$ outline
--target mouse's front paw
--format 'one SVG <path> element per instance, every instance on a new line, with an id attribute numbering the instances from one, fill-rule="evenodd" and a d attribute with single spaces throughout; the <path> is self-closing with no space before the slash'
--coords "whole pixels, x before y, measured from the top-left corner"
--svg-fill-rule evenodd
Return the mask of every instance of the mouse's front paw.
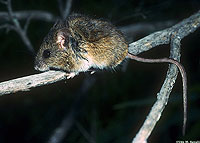
<path id="1" fill-rule="evenodd" d="M 69 73 L 66 74 L 67 79 L 73 78 L 76 74 L 77 76 L 77 73 L 73 72 Z"/>

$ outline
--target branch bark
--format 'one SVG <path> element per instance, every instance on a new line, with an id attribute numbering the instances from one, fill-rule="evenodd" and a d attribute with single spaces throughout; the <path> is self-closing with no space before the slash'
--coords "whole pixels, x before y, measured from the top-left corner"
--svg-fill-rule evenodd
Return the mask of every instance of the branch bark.
<path id="1" fill-rule="evenodd" d="M 172 58 L 178 61 L 180 61 L 180 43 L 183 38 L 192 32 L 194 32 L 200 25 L 200 11 L 197 12 L 197 13 L 186 19 L 174 26 L 165 30 L 154 33 L 140 40 L 139 39 L 141 45 L 138 44 L 138 41 L 131 44 L 130 43 L 130 47 L 129 52 L 132 52 L 134 54 L 139 54 L 139 53 L 144 51 L 144 49 L 147 50 L 151 49 L 153 47 L 164 44 L 168 44 L 171 42 L 170 58 Z M 133 140 L 132 143 L 146 143 L 148 138 L 150 135 L 156 124 L 160 118 L 163 111 L 168 102 L 169 96 L 171 92 L 177 77 L 178 71 L 177 67 L 174 65 L 170 65 L 168 71 L 167 70 L 167 75 L 159 93 L 157 95 L 157 100 L 154 104 L 151 110 L 139 131 L 136 136 Z M 186 105 L 187 98 L 183 98 L 183 102 Z M 186 110 L 184 110 L 184 114 L 186 114 Z M 183 124 L 187 121 L 185 120 L 184 119 Z M 183 131 L 184 133 L 185 128 L 184 126 Z M 156 39 L 152 41 L 151 39 Z M 135 47 L 135 50 L 132 48 Z"/>
<path id="2" fill-rule="evenodd" d="M 189 34 L 193 32 L 199 27 L 200 23 L 200 11 L 198 11 L 198 12 L 186 19 L 179 23 L 175 25 L 170 28 L 153 33 L 148 36 L 130 44 L 129 47 L 129 52 L 132 54 L 136 55 L 149 50 L 157 46 L 165 44 L 169 44 L 170 42 L 170 37 L 173 31 L 174 32 L 178 32 L 177 35 L 179 35 L 180 39 L 182 39 Z"/>
<path id="3" fill-rule="evenodd" d="M 170 39 L 172 32 L 176 32 L 176 33 L 179 37 L 181 39 L 197 29 L 200 25 L 200 11 L 197 12 L 197 13 L 177 24 L 170 28 L 168 28 L 164 30 L 153 33 L 137 41 L 130 44 L 129 45 L 129 52 L 132 54 L 137 55 L 141 53 L 149 50 L 159 45 L 168 44 L 170 43 Z M 20 78 L 3 82 L 0 83 L 0 95 L 8 94 L 13 93 L 20 91 L 26 91 L 30 89 L 31 88 L 53 83 L 58 81 L 61 80 L 65 79 L 65 73 L 64 73 L 60 71 L 49 71 L 47 72 Z M 37 80 L 37 79 L 41 79 L 42 80 Z"/>
<path id="4" fill-rule="evenodd" d="M 178 60 L 180 59 L 180 41 L 186 36 L 197 29 L 200 25 L 200 11 L 179 23 L 170 28 L 150 34 L 150 35 L 130 44 L 129 47 L 129 53 L 136 55 L 149 50 L 159 45 L 168 44 L 171 42 L 171 47 L 170 54 L 171 58 Z M 147 142 L 147 140 L 152 131 L 160 117 L 163 110 L 168 101 L 169 95 L 172 89 L 176 79 L 178 73 L 177 69 L 174 65 L 170 65 L 166 78 L 162 87 L 160 91 L 157 95 L 157 100 L 151 110 L 144 123 L 144 124 L 134 139 L 133 143 L 143 142 Z M 43 73 L 20 78 L 0 83 L 0 95 L 14 93 L 18 91 L 26 91 L 34 87 L 50 84 L 66 78 L 66 73 L 58 71 L 49 71 L 44 73 Z"/>
<path id="5" fill-rule="evenodd" d="M 20 78 L 15 79 L 3 82 L 0 83 L 0 95 L 10 94 L 15 93 L 19 91 L 29 91 L 31 87 L 32 88 L 36 87 L 53 83 L 58 81 L 63 80 L 66 78 L 66 74 L 65 72 L 57 71 L 50 71 L 46 72 L 38 74 L 27 76 Z"/>
<path id="6" fill-rule="evenodd" d="M 154 104 L 144 123 L 140 129 L 136 136 L 133 140 L 132 143 L 146 143 L 148 138 L 150 135 L 156 124 L 160 118 L 163 111 L 168 102 L 169 96 L 175 83 L 178 74 L 178 70 L 176 66 L 174 65 L 170 65 L 164 82 L 159 92 L 158 94 L 157 92 L 157 100 Z M 178 61 L 180 61 L 180 39 L 175 38 L 177 39 L 172 39 L 171 45 L 170 56 L 172 58 Z"/>

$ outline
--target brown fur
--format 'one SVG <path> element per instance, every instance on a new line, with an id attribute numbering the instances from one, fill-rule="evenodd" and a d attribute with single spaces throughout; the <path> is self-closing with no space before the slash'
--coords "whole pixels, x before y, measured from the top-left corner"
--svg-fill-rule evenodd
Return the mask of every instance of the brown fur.
<path id="1" fill-rule="evenodd" d="M 70 16 L 65 20 L 56 22 L 48 34 L 45 38 L 37 54 L 35 62 L 35 67 L 37 70 L 44 71 L 51 69 L 49 68 L 54 68 L 64 70 L 68 72 L 74 72 L 77 74 L 82 71 L 86 71 L 90 68 L 98 68 L 102 69 L 107 68 L 114 68 L 124 60 L 128 52 L 128 45 L 125 40 L 124 37 L 120 31 L 116 29 L 113 25 L 108 22 L 100 20 L 90 18 L 79 14 L 74 14 Z M 58 36 L 59 34 L 63 35 L 64 39 L 64 44 L 57 42 Z M 45 49 L 50 51 L 50 55 L 48 58 L 44 58 L 44 53 Z"/>

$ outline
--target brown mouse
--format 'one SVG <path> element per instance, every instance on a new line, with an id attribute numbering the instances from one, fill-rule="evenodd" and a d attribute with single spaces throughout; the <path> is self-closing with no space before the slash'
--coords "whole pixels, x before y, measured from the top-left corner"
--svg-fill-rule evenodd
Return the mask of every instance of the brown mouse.
<path id="1" fill-rule="evenodd" d="M 72 78 L 80 72 L 84 72 L 89 70 L 91 68 L 103 69 L 108 68 L 114 68 L 124 60 L 128 53 L 128 45 L 121 32 L 118 30 L 111 24 L 105 21 L 103 21 L 86 17 L 79 14 L 73 14 L 63 21 L 61 20 L 57 22 L 51 29 L 47 36 L 45 37 L 37 54 L 35 62 L 35 69 L 37 70 L 44 71 L 52 69 L 59 69 L 68 72 L 68 78 Z"/>
<path id="2" fill-rule="evenodd" d="M 106 69 L 108 68 L 113 69 L 122 62 L 125 58 L 129 58 L 133 59 L 137 61 L 151 63 L 172 63 L 176 65 L 179 69 L 182 76 L 183 82 L 184 117 L 183 126 L 183 133 L 184 135 L 186 125 L 187 113 L 187 80 L 185 71 L 183 66 L 179 62 L 172 59 L 167 58 L 159 59 L 148 59 L 142 58 L 132 54 L 128 53 L 128 44 L 123 35 L 117 28 L 110 23 L 105 21 L 91 18 L 78 14 L 72 14 L 65 20 L 60 20 L 56 22 L 47 35 L 44 39 L 38 52 L 36 56 L 35 63 L 35 69 L 41 71 L 45 71 L 53 69 L 56 70 L 62 70 L 67 72 L 67 78 L 72 78 L 77 75 L 81 72 L 88 72 L 91 68 L 96 69 Z"/>

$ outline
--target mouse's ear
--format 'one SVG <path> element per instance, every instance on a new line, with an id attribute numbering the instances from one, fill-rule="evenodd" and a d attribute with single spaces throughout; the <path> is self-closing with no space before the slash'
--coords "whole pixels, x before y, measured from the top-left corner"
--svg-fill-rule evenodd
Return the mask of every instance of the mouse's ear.
<path id="1" fill-rule="evenodd" d="M 67 44 L 65 43 L 68 43 L 68 33 L 67 29 L 62 29 L 58 31 L 56 37 L 56 42 L 58 45 L 60 49 L 65 50 L 67 49 Z"/>

